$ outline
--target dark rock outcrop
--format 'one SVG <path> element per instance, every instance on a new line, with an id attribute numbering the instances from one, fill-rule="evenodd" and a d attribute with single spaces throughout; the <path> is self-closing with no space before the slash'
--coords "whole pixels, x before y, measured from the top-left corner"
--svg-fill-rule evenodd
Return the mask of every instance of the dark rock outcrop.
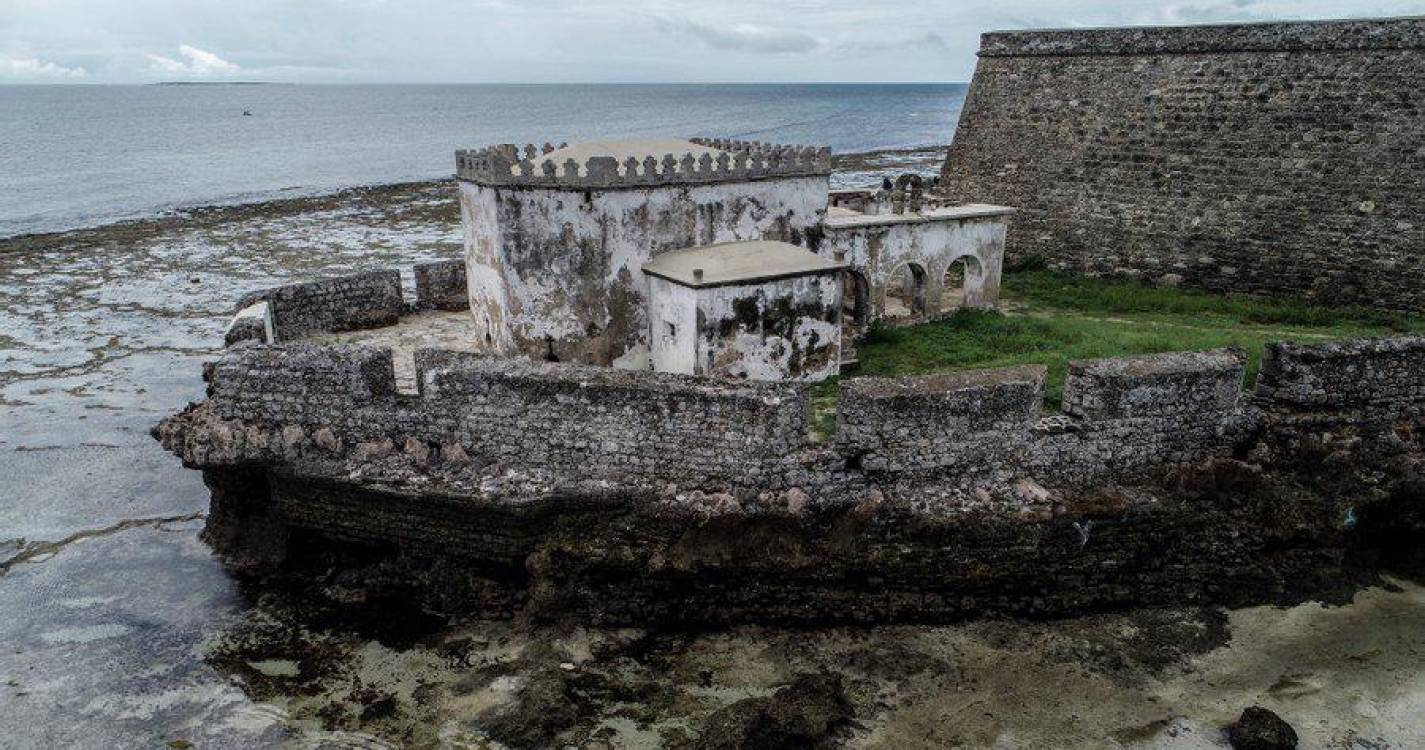
<path id="1" fill-rule="evenodd" d="M 1293 728 L 1275 713 L 1259 706 L 1253 706 L 1246 709 L 1238 720 L 1229 730 L 1229 738 L 1234 750 L 1293 750 L 1297 747 L 1298 737 Z"/>
<path id="2" fill-rule="evenodd" d="M 685 746 L 685 750 L 768 750 L 832 747 L 835 731 L 850 719 L 850 707 L 843 693 L 840 675 L 824 673 L 802 675 L 769 697 L 748 698 L 729 705 L 711 715 L 704 724 L 699 738 Z"/>

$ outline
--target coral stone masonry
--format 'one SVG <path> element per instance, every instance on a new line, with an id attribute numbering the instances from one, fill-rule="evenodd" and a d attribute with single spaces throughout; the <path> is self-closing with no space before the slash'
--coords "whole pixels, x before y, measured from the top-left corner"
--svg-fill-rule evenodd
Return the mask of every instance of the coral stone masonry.
<path id="1" fill-rule="evenodd" d="M 939 190 L 947 201 L 992 201 L 1022 207 L 1007 242 L 1012 257 L 1036 256 L 1063 270 L 1129 276 L 1220 291 L 1300 296 L 1324 304 L 1351 304 L 1425 310 L 1425 85 L 1425 18 L 1403 18 L 1213 26 L 991 32 L 982 37 L 979 61 L 941 177 Z"/>

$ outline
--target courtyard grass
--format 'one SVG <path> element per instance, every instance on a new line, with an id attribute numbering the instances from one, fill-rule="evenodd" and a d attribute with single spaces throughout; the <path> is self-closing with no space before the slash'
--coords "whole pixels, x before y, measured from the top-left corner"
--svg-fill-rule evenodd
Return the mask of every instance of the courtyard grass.
<path id="1" fill-rule="evenodd" d="M 860 367 L 854 376 L 896 376 L 1041 363 L 1047 368 L 1045 401 L 1049 410 L 1058 408 L 1069 362 L 1076 360 L 1237 346 L 1248 352 L 1246 388 L 1254 382 L 1266 342 L 1287 340 L 1308 343 L 1333 339 L 1425 332 L 1425 317 L 1370 308 L 1322 307 L 1294 300 L 1215 295 L 1191 290 L 1150 287 L 1136 282 L 1065 275 L 1041 269 L 1005 273 L 1001 297 L 1005 313 L 962 310 L 940 321 L 905 327 L 875 325 L 858 345 Z M 815 431 L 823 435 L 834 430 L 837 383 L 829 380 L 812 390 Z"/>

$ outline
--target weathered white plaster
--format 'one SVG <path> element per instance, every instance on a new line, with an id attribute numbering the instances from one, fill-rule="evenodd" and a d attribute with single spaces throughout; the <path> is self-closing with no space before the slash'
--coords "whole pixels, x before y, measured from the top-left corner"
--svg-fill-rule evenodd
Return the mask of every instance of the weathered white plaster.
<path id="1" fill-rule="evenodd" d="M 472 310 L 490 309 L 485 318 L 501 324 L 511 348 L 535 356 L 550 346 L 561 359 L 636 367 L 627 355 L 651 347 L 645 303 L 647 284 L 640 267 L 658 253 L 687 247 L 740 240 L 777 239 L 799 242 L 825 218 L 829 180 L 826 174 L 689 185 L 661 185 L 585 191 L 562 188 L 489 188 L 461 182 L 462 216 L 466 223 L 466 251 Z M 498 300 L 503 319 L 492 314 Z"/>
<path id="2" fill-rule="evenodd" d="M 747 284 L 694 289 L 697 306 L 698 334 L 696 339 L 695 374 L 772 381 L 821 381 L 839 372 L 842 327 L 840 319 L 841 283 L 840 273 L 822 273 Z"/>
<path id="3" fill-rule="evenodd" d="M 1003 261 L 1006 221 L 1012 210 L 983 206 L 969 206 L 916 214 L 836 216 L 826 221 L 824 237 L 818 251 L 823 255 L 843 253 L 846 264 L 864 275 L 870 287 L 870 314 L 873 319 L 885 315 L 887 288 L 902 268 L 912 263 L 924 271 L 925 311 L 929 316 L 942 311 L 941 302 L 944 295 L 943 279 L 948 268 L 957 260 L 967 257 L 962 306 L 989 310 L 997 306 Z"/>
<path id="4" fill-rule="evenodd" d="M 472 314 L 475 320 L 476 340 L 489 351 L 504 354 L 512 353 L 515 347 L 508 327 L 507 316 L 510 301 L 503 275 L 503 260 L 499 250 L 501 241 L 496 206 L 495 190 L 460 181 L 459 197 L 464 237 L 468 295 Z"/>
<path id="5" fill-rule="evenodd" d="M 697 349 L 699 336 L 697 322 L 698 290 L 649 275 L 648 315 L 651 367 L 657 371 L 692 375 L 697 373 Z"/>

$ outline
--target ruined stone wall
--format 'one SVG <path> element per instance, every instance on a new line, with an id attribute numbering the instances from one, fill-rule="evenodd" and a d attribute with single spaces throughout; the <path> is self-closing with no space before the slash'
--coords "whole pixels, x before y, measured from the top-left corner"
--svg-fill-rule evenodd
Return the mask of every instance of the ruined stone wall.
<path id="1" fill-rule="evenodd" d="M 470 309 L 467 288 L 466 265 L 463 260 L 447 260 L 415 264 L 413 270 L 417 307 L 421 309 L 431 309 L 449 311 L 461 311 Z"/>
<path id="2" fill-rule="evenodd" d="M 592 367 L 536 363 L 435 350 L 419 350 L 415 356 L 420 395 L 403 396 L 396 393 L 390 349 L 301 344 L 280 346 L 246 346 L 227 351 L 208 371 L 211 402 L 222 419 L 266 429 L 277 440 L 309 444 L 339 455 L 386 442 L 399 446 L 412 439 L 433 453 L 458 451 L 479 461 L 521 467 L 567 481 L 607 478 L 630 486 L 681 480 L 740 486 L 755 482 L 801 446 L 806 434 L 807 404 L 804 392 L 789 385 L 710 381 Z M 253 450 L 278 450 L 280 446 L 266 445 Z"/>
<path id="3" fill-rule="evenodd" d="M 578 190 L 535 187 L 492 188 L 461 181 L 460 190 L 472 311 L 490 331 L 491 351 L 542 358 L 552 354 L 561 361 L 643 368 L 649 362 L 643 264 L 661 252 L 721 242 L 770 239 L 802 243 L 825 215 L 829 178 L 824 175 L 764 178 L 755 181 Z"/>
<path id="4" fill-rule="evenodd" d="M 842 381 L 835 440 L 822 446 L 808 441 L 808 389 L 799 384 L 748 382 L 526 361 L 428 349 L 416 352 L 417 396 L 397 393 L 390 350 L 313 344 L 250 345 L 229 349 L 208 371 L 211 409 L 236 432 L 255 425 L 264 435 L 233 438 L 251 445 L 224 448 L 228 462 L 287 460 L 293 446 L 311 446 L 357 463 L 373 443 L 401 449 L 414 440 L 420 453 L 464 456 L 480 465 L 519 467 L 561 487 L 597 478 L 626 489 L 671 484 L 693 491 L 800 489 L 835 502 L 869 483 L 897 499 L 942 511 L 1003 506 L 986 495 L 1025 481 L 1049 488 L 1089 487 L 1136 478 L 1157 468 L 1240 454 L 1266 430 L 1298 430 L 1316 424 L 1376 426 L 1388 430 L 1425 412 L 1425 337 L 1304 345 L 1278 344 L 1270 349 L 1254 400 L 1241 396 L 1245 357 L 1237 349 L 1074 362 L 1066 380 L 1063 414 L 1041 415 L 1044 368 L 1026 367 L 894 379 L 858 378 Z"/>
<path id="5" fill-rule="evenodd" d="M 843 381 L 838 414 L 838 440 L 844 453 L 858 457 L 861 467 L 871 473 L 897 474 L 951 470 L 957 474 L 982 476 L 1001 472 L 1018 463 L 1026 447 L 1032 442 L 1031 429 L 1038 420 L 1043 397 L 1044 368 L 1038 365 L 1013 368 L 905 378 L 859 378 Z"/>
<path id="6" fill-rule="evenodd" d="M 1141 277 L 1218 291 L 1288 295 L 1328 304 L 1352 303 L 1425 310 L 1425 137 L 1425 18 L 1220 26 L 1000 32 L 983 35 L 978 65 L 944 169 L 940 188 L 949 202 L 982 201 L 1021 207 L 1006 246 L 1011 259 L 1039 255 L 1057 269 Z"/>
<path id="7" fill-rule="evenodd" d="M 1041 420 L 1044 367 L 1034 366 L 899 379 L 861 378 L 843 383 L 838 436 L 843 451 L 857 458 L 868 474 L 885 477 L 906 492 L 949 498 L 968 487 L 1007 484 L 1017 479 L 1032 479 L 1046 486 L 1079 487 L 1106 478 L 1123 480 L 1152 467 L 1196 462 L 1213 456 L 1230 456 L 1251 422 L 1240 401 L 1245 357 L 1238 351 L 1223 350 L 1075 362 L 1065 384 L 1064 414 Z"/>
<path id="8" fill-rule="evenodd" d="M 1124 479 L 1155 467 L 1232 454 L 1257 422 L 1240 400 L 1243 357 L 1239 351 L 1184 353 L 1076 363 L 1068 376 L 1064 414 L 1041 419 L 1044 368 L 1026 367 L 896 379 L 858 378 L 842 382 L 836 441 L 821 448 L 808 443 L 808 395 L 804 386 L 727 380 L 526 361 L 428 349 L 415 353 L 419 395 L 401 395 L 396 390 L 389 349 L 299 344 L 280 346 L 246 346 L 231 350 L 209 370 L 210 396 L 217 416 L 232 423 L 259 426 L 273 436 L 253 449 L 281 452 L 278 441 L 314 444 L 333 454 L 352 456 L 363 443 L 401 447 L 412 439 L 432 455 L 454 452 L 485 464 L 523 467 L 561 486 L 599 477 L 625 488 L 667 483 L 700 490 L 801 488 L 834 498 L 869 480 L 896 496 L 953 512 L 978 489 L 1002 487 L 1022 479 L 1060 487 L 1082 486 L 1105 479 Z"/>
<path id="9" fill-rule="evenodd" d="M 1311 345 L 1272 343 L 1266 350 L 1256 390 L 1257 397 L 1267 409 L 1284 413 L 1316 413 L 1349 417 L 1363 421 L 1372 421 L 1425 412 L 1425 339 L 1417 337 L 1352 340 Z"/>
<path id="10" fill-rule="evenodd" d="M 404 310 L 399 272 L 395 270 L 378 270 L 330 279 L 295 284 L 254 292 L 241 298 L 237 306 L 239 311 L 261 302 L 267 302 L 273 334 L 277 342 L 290 341 L 316 333 L 345 331 L 394 325 Z"/>
<path id="11" fill-rule="evenodd" d="M 1246 357 L 1240 350 L 1218 350 L 1072 362 L 1065 383 L 1063 409 L 1066 420 L 1042 425 L 1042 436 L 1024 458 L 1028 473 L 1047 483 L 1081 486 L 1096 482 L 1132 476 L 1145 469 L 1165 465 L 1194 463 L 1211 457 L 1227 457 L 1250 436 L 1256 421 L 1254 413 L 1244 408 L 1242 391 Z"/>

